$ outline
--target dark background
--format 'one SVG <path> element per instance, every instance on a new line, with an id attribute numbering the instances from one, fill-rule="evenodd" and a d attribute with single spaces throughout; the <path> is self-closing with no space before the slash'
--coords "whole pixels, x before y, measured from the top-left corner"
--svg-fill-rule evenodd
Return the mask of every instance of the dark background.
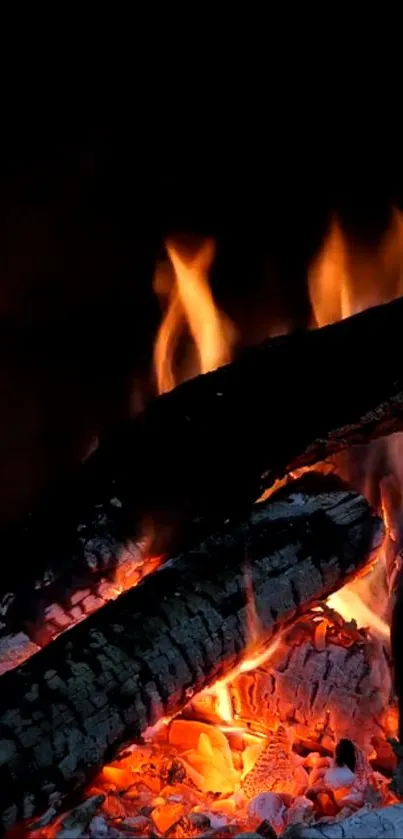
<path id="1" fill-rule="evenodd" d="M 235 319 L 245 344 L 266 337 L 268 324 L 286 319 L 296 327 L 307 326 L 310 316 L 305 277 L 308 263 L 321 243 L 331 212 L 337 211 L 352 237 L 372 242 L 382 233 L 392 203 L 400 203 L 403 185 L 397 136 L 383 122 L 378 132 L 373 112 L 334 133 L 339 117 L 324 125 L 321 115 L 290 107 L 287 117 L 272 114 L 269 129 L 264 132 L 239 117 L 234 124 L 221 124 L 198 109 L 194 121 L 151 101 L 152 118 L 132 100 L 123 107 L 93 109 L 91 100 L 41 103 L 31 93 L 10 117 L 3 107 L 3 130 L 0 147 L 0 524 L 20 515 L 34 504 L 49 485 L 76 466 L 94 433 L 102 435 L 142 404 L 132 393 L 147 395 L 152 343 L 161 314 L 152 290 L 153 267 L 168 231 L 192 231 L 216 236 L 218 251 L 212 282 L 217 301 Z"/>

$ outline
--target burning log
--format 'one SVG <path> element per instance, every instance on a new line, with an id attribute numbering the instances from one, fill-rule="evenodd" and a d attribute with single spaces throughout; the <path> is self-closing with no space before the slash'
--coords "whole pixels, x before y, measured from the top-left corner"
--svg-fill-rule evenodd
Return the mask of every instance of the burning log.
<path id="1" fill-rule="evenodd" d="M 251 591 L 259 641 L 268 641 L 285 624 L 342 585 L 362 567 L 380 543 L 383 528 L 363 497 L 348 490 L 340 481 L 332 477 L 310 474 L 278 493 L 273 499 L 254 506 L 246 517 L 228 525 L 177 558 L 61 636 L 22 665 L 0 678 L 0 819 L 4 828 L 42 811 L 85 783 L 91 773 L 112 757 L 126 740 L 138 738 L 147 727 L 180 711 L 191 694 L 202 689 L 237 665 L 250 644 Z"/>
<path id="2" fill-rule="evenodd" d="M 399 839 L 403 834 L 403 804 L 396 804 L 383 808 L 375 808 L 365 807 L 358 812 L 342 820 L 333 820 L 326 823 L 307 825 L 294 825 L 286 830 L 282 835 L 282 839 L 342 839 L 380 839 Z M 241 839 L 242 833 L 236 839 Z"/>
<path id="3" fill-rule="evenodd" d="M 55 602 L 64 608 L 67 623 L 71 619 L 71 601 L 74 585 L 93 592 L 94 574 L 112 575 L 130 537 L 136 542 L 148 531 L 159 536 L 155 553 L 175 550 L 196 541 L 253 501 L 278 478 L 301 466 L 313 464 L 355 443 L 365 443 L 403 428 L 403 375 L 401 370 L 399 338 L 403 315 L 403 300 L 397 300 L 322 329 L 276 338 L 251 349 L 233 363 L 188 382 L 156 400 L 144 413 L 97 450 L 72 483 L 57 490 L 45 509 L 3 536 L 0 545 L 3 562 L 0 595 L 1 618 L 5 636 L 22 631 L 35 640 L 32 628 Z M 316 374 L 319 359 L 326 359 L 326 376 Z M 382 341 L 374 340 L 381 333 Z"/>
<path id="4" fill-rule="evenodd" d="M 295 740 L 314 749 L 319 748 L 325 752 L 334 750 L 337 741 L 343 738 L 354 739 L 368 753 L 372 752 L 374 736 L 385 738 L 385 710 L 390 706 L 392 694 L 390 663 L 383 645 L 364 631 L 346 623 L 330 609 L 323 607 L 307 614 L 296 622 L 285 632 L 269 659 L 252 671 L 238 674 L 229 687 L 233 710 L 237 720 L 264 731 L 270 730 L 275 719 L 293 727 Z"/>

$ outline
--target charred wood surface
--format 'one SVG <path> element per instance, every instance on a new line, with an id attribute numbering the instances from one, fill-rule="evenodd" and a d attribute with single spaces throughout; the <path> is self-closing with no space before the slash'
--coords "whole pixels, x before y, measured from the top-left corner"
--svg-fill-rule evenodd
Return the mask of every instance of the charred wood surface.
<path id="1" fill-rule="evenodd" d="M 400 839 L 403 835 L 403 804 L 396 804 L 381 808 L 366 807 L 344 819 L 336 821 L 332 820 L 326 823 L 307 825 L 295 825 L 287 829 L 282 835 L 282 839 Z M 240 834 L 235 839 L 240 839 L 249 834 Z"/>
<path id="2" fill-rule="evenodd" d="M 391 700 L 392 692 L 390 665 L 385 649 L 381 643 L 348 624 L 338 633 L 329 631 L 328 638 L 325 633 L 330 624 L 332 612 L 325 610 L 323 621 L 317 612 L 308 613 L 306 623 L 311 635 L 304 632 L 304 619 L 295 623 L 285 635 L 268 661 L 251 672 L 240 673 L 229 687 L 235 716 L 249 726 L 256 721 L 261 729 L 269 731 L 271 722 L 275 718 L 286 724 L 293 724 L 296 738 L 308 742 L 314 750 L 326 742 L 327 747 L 343 738 L 352 739 L 367 751 L 373 743 L 375 735 L 385 736 L 383 728 L 384 712 Z"/>
<path id="3" fill-rule="evenodd" d="M 82 786 L 93 771 L 112 758 L 124 743 L 140 736 L 148 726 L 179 711 L 190 696 L 230 670 L 242 658 L 248 646 L 250 622 L 250 596 L 253 592 L 253 610 L 262 639 L 269 640 L 282 626 L 348 580 L 367 561 L 370 554 L 380 543 L 382 526 L 363 497 L 352 492 L 334 477 L 309 474 L 270 500 L 253 507 L 245 518 L 232 522 L 188 552 L 176 557 L 141 583 L 58 638 L 22 665 L 0 678 L 0 819 L 4 828 L 45 809 L 57 799 Z"/>
<path id="4" fill-rule="evenodd" d="M 118 432 L 89 459 L 73 482 L 56 489 L 44 509 L 1 536 L 0 618 L 5 636 L 23 631 L 33 640 L 32 630 L 55 603 L 69 613 L 72 595 L 77 588 L 93 590 L 102 578 L 112 578 L 120 557 L 127 549 L 129 538 L 137 542 L 146 534 L 158 534 L 154 552 L 176 551 L 192 544 L 251 503 L 279 477 L 294 469 L 317 462 L 353 444 L 367 443 L 377 437 L 403 429 L 403 372 L 400 360 L 400 337 L 403 320 L 403 300 L 396 301 L 319 330 L 279 337 L 251 349 L 231 364 L 187 383 L 153 402 L 142 416 Z"/>

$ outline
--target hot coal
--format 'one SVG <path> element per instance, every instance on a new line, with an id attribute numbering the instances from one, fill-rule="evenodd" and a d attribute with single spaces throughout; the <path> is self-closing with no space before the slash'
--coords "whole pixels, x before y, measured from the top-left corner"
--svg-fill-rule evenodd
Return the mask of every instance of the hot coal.
<path id="1" fill-rule="evenodd" d="M 256 708 L 255 719 L 259 724 L 259 732 L 252 733 L 251 702 L 245 691 L 239 689 L 243 675 L 253 676 L 270 666 L 271 659 L 245 674 L 234 675 L 226 686 L 229 696 L 238 693 L 237 714 L 233 702 L 231 718 L 224 721 L 219 715 L 226 707 L 218 701 L 224 686 L 219 684 L 190 702 L 182 715 L 148 732 L 146 742 L 131 747 L 119 758 L 105 767 L 85 792 L 92 803 L 97 795 L 104 798 L 87 830 L 92 838 L 100 828 L 105 839 L 113 839 L 115 830 L 133 832 L 139 836 L 161 835 L 167 838 L 234 835 L 240 831 L 254 830 L 261 836 L 285 835 L 292 828 L 301 832 L 304 824 L 316 830 L 315 824 L 319 819 L 331 821 L 347 818 L 362 807 L 391 805 L 395 800 L 388 786 L 388 778 L 374 770 L 372 759 L 357 743 L 345 738 L 339 739 L 327 728 L 327 745 L 336 744 L 326 753 L 307 748 L 298 726 L 266 716 L 264 727 Z M 309 621 L 312 625 L 311 637 L 331 645 L 360 650 L 367 644 L 375 655 L 370 636 L 323 607 L 302 618 L 281 637 L 281 644 L 306 644 Z M 62 826 L 78 819 L 75 810 L 51 822 L 49 836 L 58 838 Z M 28 832 L 29 839 L 39 839 L 43 819 Z M 194 719 L 204 709 L 209 708 L 210 722 Z M 309 691 L 309 684 L 298 671 L 301 690 Z M 78 810 L 78 815 L 88 821 L 86 808 Z M 388 730 L 383 729 L 383 742 L 387 745 Z M 326 636 L 319 630 L 326 626 Z M 362 701 L 364 708 L 367 700 L 364 694 Z M 204 701 L 210 695 L 210 704 Z"/>
<path id="2" fill-rule="evenodd" d="M 370 561 L 371 552 L 379 548 L 383 528 L 364 498 L 350 491 L 337 479 L 311 473 L 278 494 L 276 498 L 252 507 L 247 515 L 206 539 L 197 549 L 179 557 L 57 639 L 18 668 L 2 676 L 0 688 L 0 761 L 4 769 L 0 779 L 0 805 L 3 823 L 7 828 L 27 815 L 39 812 L 78 787 L 128 740 L 141 736 L 148 726 L 183 709 L 190 692 L 198 692 L 240 663 L 249 645 L 251 591 L 259 642 L 268 641 L 288 622 L 339 587 Z"/>

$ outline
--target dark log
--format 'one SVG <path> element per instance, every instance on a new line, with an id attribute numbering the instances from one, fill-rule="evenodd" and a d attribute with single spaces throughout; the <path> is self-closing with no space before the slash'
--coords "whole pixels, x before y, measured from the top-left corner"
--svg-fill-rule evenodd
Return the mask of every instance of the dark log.
<path id="1" fill-rule="evenodd" d="M 36 642 L 36 627 L 44 621 L 45 611 L 56 603 L 69 614 L 72 596 L 78 588 L 95 590 L 100 578 L 113 578 L 115 567 L 130 538 L 137 543 L 146 533 L 158 536 L 154 552 L 174 551 L 190 545 L 256 499 L 275 479 L 300 466 L 312 464 L 354 443 L 364 443 L 403 428 L 403 370 L 400 359 L 400 337 L 403 320 L 403 298 L 323 329 L 277 338 L 250 350 L 232 364 L 191 381 L 155 401 L 140 418 L 120 430 L 91 457 L 73 482 L 55 489 L 45 508 L 1 537 L 0 614 L 4 636 L 23 631 Z"/>
<path id="2" fill-rule="evenodd" d="M 383 527 L 363 497 L 350 491 L 336 478 L 311 473 L 280 492 L 273 499 L 254 506 L 245 518 L 232 522 L 188 552 L 181 555 L 57 639 L 19 667 L 0 678 L 0 822 L 6 827 L 44 810 L 58 798 L 82 786 L 93 771 L 112 758 L 127 740 L 138 738 L 148 726 L 179 711 L 193 693 L 199 691 L 238 664 L 247 649 L 251 615 L 250 592 L 255 596 L 253 606 L 260 640 L 267 642 L 281 627 L 347 581 L 367 560 L 380 543 Z"/>

